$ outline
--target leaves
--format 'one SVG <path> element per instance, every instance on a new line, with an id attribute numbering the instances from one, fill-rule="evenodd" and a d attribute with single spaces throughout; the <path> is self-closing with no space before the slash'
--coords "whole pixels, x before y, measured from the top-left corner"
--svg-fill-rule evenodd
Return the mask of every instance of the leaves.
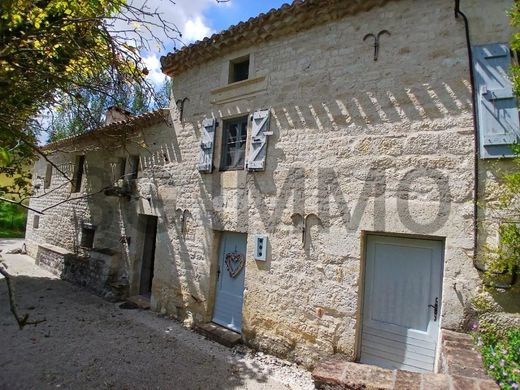
<path id="1" fill-rule="evenodd" d="M 124 0 L 1 0 L 0 8 L 0 146 L 9 151 L 9 157 L 1 151 L 0 174 L 24 176 L 28 179 L 27 168 L 35 158 L 37 140 L 54 125 L 53 117 L 65 112 L 80 113 L 74 120 L 74 131 L 84 131 L 99 123 L 99 115 L 91 115 L 90 110 L 103 106 L 102 102 L 116 101 L 125 93 L 136 88 L 148 91 L 143 95 L 155 97 L 153 86 L 147 83 L 143 75 L 144 64 L 137 48 L 150 49 L 163 43 L 165 37 L 176 41 L 178 32 L 174 25 L 166 21 L 157 12 L 146 7 L 145 2 L 140 9 Z M 65 128 L 58 125 L 52 132 L 56 135 Z M 0 189 L 0 195 L 16 188 Z M 153 33 L 159 29 L 160 38 Z M 131 99 L 127 98 L 127 104 L 131 105 Z M 42 121 L 45 113 L 47 119 Z M 101 103 L 94 102 L 99 98 Z"/>

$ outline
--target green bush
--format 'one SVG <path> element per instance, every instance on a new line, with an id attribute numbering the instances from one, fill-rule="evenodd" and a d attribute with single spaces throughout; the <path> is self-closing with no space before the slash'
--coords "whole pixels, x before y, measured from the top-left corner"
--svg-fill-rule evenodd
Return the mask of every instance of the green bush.
<path id="1" fill-rule="evenodd" d="M 0 202 L 0 237 L 4 238 L 13 237 L 23 237 L 25 230 L 27 215 L 26 210 L 22 207 L 18 205 L 13 204 L 4 202 Z"/>
<path id="2" fill-rule="evenodd" d="M 484 365 L 487 371 L 488 375 L 495 379 L 502 389 L 518 389 L 520 384 L 520 329 L 515 329 L 508 332 L 505 338 L 498 338 L 495 333 L 490 332 L 486 333 L 480 333 L 477 337 L 477 344 L 479 345 L 483 360 Z"/>

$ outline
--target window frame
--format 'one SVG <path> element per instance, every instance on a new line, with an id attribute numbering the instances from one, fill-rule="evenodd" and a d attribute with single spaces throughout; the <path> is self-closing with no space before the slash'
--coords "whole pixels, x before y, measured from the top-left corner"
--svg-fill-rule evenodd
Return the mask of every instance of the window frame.
<path id="1" fill-rule="evenodd" d="M 51 187 L 52 182 L 52 178 L 53 168 L 52 164 L 48 163 L 47 163 L 45 172 L 44 183 L 44 189 L 47 189 Z"/>
<path id="2" fill-rule="evenodd" d="M 34 215 L 33 218 L 33 226 L 32 226 L 34 230 L 35 230 L 39 229 L 40 221 L 40 216 L 38 215 Z"/>
<path id="3" fill-rule="evenodd" d="M 244 170 L 246 165 L 247 142 L 249 131 L 249 114 L 222 120 L 222 128 L 220 153 L 220 164 L 219 171 L 233 171 Z M 227 162 L 228 155 L 230 151 L 229 134 L 230 126 L 235 125 L 233 124 L 243 125 L 240 136 L 244 139 L 234 142 L 243 142 L 242 164 L 234 165 L 228 165 Z"/>
<path id="4" fill-rule="evenodd" d="M 239 57 L 233 59 L 229 61 L 228 72 L 228 84 L 231 84 L 247 80 L 251 78 L 251 58 L 250 54 L 246 54 L 246 55 Z M 247 62 L 247 74 L 245 78 L 238 79 L 237 74 L 236 68 L 245 64 Z"/>
<path id="5" fill-rule="evenodd" d="M 71 186 L 71 193 L 77 193 L 81 192 L 82 182 L 83 180 L 84 170 L 86 159 L 85 155 L 77 155 L 75 159 L 74 168 L 74 172 L 72 181 Z"/>
<path id="6" fill-rule="evenodd" d="M 127 160 L 128 167 L 128 171 L 126 175 L 124 176 L 129 180 L 134 180 L 138 179 L 140 170 L 140 156 L 138 155 L 129 155 L 128 159 Z"/>
<path id="7" fill-rule="evenodd" d="M 96 230 L 96 226 L 95 226 L 91 224 L 83 223 L 81 226 L 80 247 L 86 249 L 93 249 L 94 247 L 94 243 Z"/>

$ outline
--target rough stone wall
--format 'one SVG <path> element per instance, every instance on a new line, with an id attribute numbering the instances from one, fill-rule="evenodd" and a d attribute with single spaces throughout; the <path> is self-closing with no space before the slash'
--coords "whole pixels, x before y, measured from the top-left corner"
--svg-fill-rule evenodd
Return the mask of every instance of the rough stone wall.
<path id="1" fill-rule="evenodd" d="M 130 201 L 94 196 L 67 203 L 42 217 L 38 231 L 31 228 L 32 213 L 27 227 L 29 252 L 39 243 L 48 242 L 74 251 L 77 244 L 77 215 L 99 226 L 96 236 L 103 246 L 121 251 L 132 293 L 137 292 L 143 229 L 140 213 L 159 216 L 152 298 L 152 308 L 190 322 L 204 322 L 212 319 L 220 231 L 237 231 L 249 234 L 243 315 L 243 333 L 246 343 L 309 365 L 320 356 L 339 352 L 355 359 L 362 306 L 364 241 L 366 234 L 373 232 L 435 238 L 445 242 L 441 327 L 455 329 L 462 327 L 468 301 L 480 286 L 479 276 L 473 265 L 473 128 L 467 54 L 463 22 L 453 17 L 453 1 L 443 0 L 424 2 L 404 0 L 239 52 L 199 66 L 175 78 L 173 102 L 188 96 L 181 122 L 173 103 L 173 126 L 154 126 L 143 130 L 141 139 L 111 152 L 87 152 L 87 164 L 97 164 L 108 173 L 110 165 L 129 148 L 141 155 L 142 171 L 137 183 L 139 197 Z M 271 108 L 271 127 L 265 172 L 219 171 L 223 119 L 249 114 L 260 108 Z M 213 174 L 200 174 L 197 170 L 202 119 L 206 117 L 218 118 L 214 163 L 216 168 Z M 250 78 L 257 79 L 247 86 L 231 88 L 222 93 L 217 89 L 226 85 L 227 63 L 250 53 Z M 322 226 L 313 221 L 305 248 L 291 217 L 295 213 L 317 215 Z M 266 232 L 269 242 L 267 262 L 253 261 L 253 235 Z M 378 62 L 373 62 L 373 46 L 362 37 L 386 28 L 392 35 L 382 37 Z M 68 195 L 59 190 L 30 204 L 42 208 Z M 181 233 L 179 211 L 187 210 L 186 232 Z M 121 244 L 121 237 L 132 237 L 131 244 Z M 491 24 L 479 27 L 484 31 L 495 27 Z M 40 162 L 35 172 L 45 172 Z M 70 158 L 57 153 L 57 160 Z"/>
<path id="2" fill-rule="evenodd" d="M 137 258 L 142 244 L 138 241 L 139 227 L 137 213 L 140 200 L 136 192 L 131 199 L 105 196 L 103 189 L 111 185 L 119 178 L 121 158 L 142 153 L 147 147 L 139 142 L 140 136 L 133 139 L 129 138 L 124 146 L 107 140 L 94 138 L 80 141 L 69 147 L 51 153 L 47 156 L 57 167 L 53 168 L 50 188 L 45 188 L 44 181 L 48 163 L 42 158 L 35 165 L 33 172 L 33 185 L 35 189 L 35 197 L 31 198 L 30 207 L 43 212 L 39 217 L 38 227 L 34 229 L 35 212 L 29 211 L 26 232 L 26 242 L 28 253 L 36 259 L 43 258 L 43 263 L 55 269 L 63 278 L 82 285 L 86 285 L 102 295 L 119 296 L 127 295 L 128 286 L 131 280 L 138 278 L 133 267 L 133 257 Z M 73 176 L 75 158 L 81 154 L 85 154 L 85 168 L 80 192 L 72 193 L 70 180 Z M 81 248 L 81 229 L 83 223 L 95 226 L 93 249 Z M 44 249 L 48 245 L 57 247 L 55 252 Z M 65 261 L 63 252 L 69 252 L 71 260 Z"/>
<path id="3" fill-rule="evenodd" d="M 190 210 L 187 236 L 181 239 L 177 225 L 171 225 L 171 214 L 162 218 L 165 238 L 169 240 L 168 248 L 158 247 L 153 293 L 155 308 L 193 317 L 195 321 L 211 320 L 219 231 L 248 232 L 248 258 L 246 269 L 243 333 L 248 343 L 310 365 L 318 355 L 340 352 L 354 359 L 361 304 L 364 235 L 370 231 L 436 237 L 445 240 L 442 327 L 456 329 L 463 325 L 465 306 L 480 282 L 472 263 L 472 234 L 473 134 L 469 77 L 463 24 L 454 18 L 452 1 L 416 2 L 402 1 L 251 49 L 251 78 L 265 77 L 265 89 L 248 95 L 244 91 L 226 92 L 227 102 L 212 104 L 219 96 L 211 91 L 225 85 L 226 62 L 249 52 L 244 50 L 200 66 L 175 78 L 174 99 L 189 97 L 182 125 L 176 117 L 173 135 L 164 142 L 178 152 L 171 170 L 167 164 L 155 177 L 171 175 L 175 189 L 157 187 L 157 195 L 176 198 L 176 208 Z M 221 120 L 270 106 L 272 115 L 266 172 L 219 172 Z M 197 173 L 201 119 L 212 116 L 219 120 L 214 174 Z M 315 213 L 325 225 L 311 227 L 309 245 L 302 249 L 300 231 L 295 228 L 290 215 Z M 267 263 L 253 261 L 253 234 L 267 232 L 270 245 Z M 387 28 L 392 37 L 382 36 L 378 62 L 373 62 L 373 48 L 362 36 Z"/>

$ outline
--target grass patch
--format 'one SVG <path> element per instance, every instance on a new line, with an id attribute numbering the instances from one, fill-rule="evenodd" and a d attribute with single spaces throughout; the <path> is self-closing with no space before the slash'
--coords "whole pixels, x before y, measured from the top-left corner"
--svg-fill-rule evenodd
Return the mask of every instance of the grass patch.
<path id="1" fill-rule="evenodd" d="M 25 229 L 27 217 L 27 210 L 22 207 L 18 205 L 12 204 L 5 202 L 0 202 L 0 238 L 15 238 L 24 237 L 25 233 Z"/>

